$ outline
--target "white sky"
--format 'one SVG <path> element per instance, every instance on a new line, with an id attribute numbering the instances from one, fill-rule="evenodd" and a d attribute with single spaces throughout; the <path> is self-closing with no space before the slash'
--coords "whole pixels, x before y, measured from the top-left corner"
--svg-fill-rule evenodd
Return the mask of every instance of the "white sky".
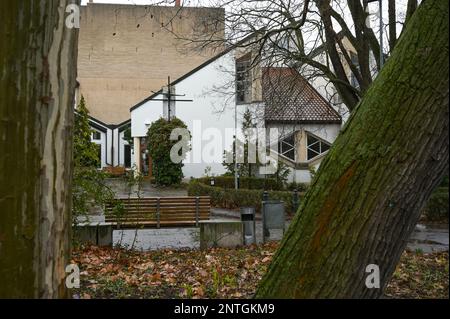
<path id="1" fill-rule="evenodd" d="M 175 1 L 173 0 L 94 0 L 95 3 L 103 3 L 120 4 L 141 5 L 145 5 L 158 4 L 162 2 L 164 2 L 169 5 L 169 3 L 173 5 Z M 82 5 L 85 5 L 88 1 L 89 0 L 82 0 Z M 189 1 L 184 1 L 185 5 L 188 5 Z"/>

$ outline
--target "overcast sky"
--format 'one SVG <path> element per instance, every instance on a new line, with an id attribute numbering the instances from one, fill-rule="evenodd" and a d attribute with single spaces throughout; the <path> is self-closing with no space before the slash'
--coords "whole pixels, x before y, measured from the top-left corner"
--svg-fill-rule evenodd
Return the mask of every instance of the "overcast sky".
<path id="1" fill-rule="evenodd" d="M 175 0 L 94 0 L 94 2 L 99 3 L 107 3 L 120 4 L 141 5 L 147 5 L 164 2 L 168 4 L 174 4 Z M 86 4 L 89 0 L 82 0 L 82 5 Z M 184 1 L 185 5 L 189 5 L 187 4 L 191 1 Z"/>

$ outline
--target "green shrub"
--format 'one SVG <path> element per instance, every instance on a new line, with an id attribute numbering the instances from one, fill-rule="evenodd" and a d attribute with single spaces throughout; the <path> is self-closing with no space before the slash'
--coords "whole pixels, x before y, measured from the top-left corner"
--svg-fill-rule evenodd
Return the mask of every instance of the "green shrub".
<path id="1" fill-rule="evenodd" d="M 193 180 L 188 186 L 188 196 L 210 196 L 212 206 L 230 209 L 234 209 L 247 206 L 254 207 L 259 213 L 261 210 L 261 203 L 264 191 L 265 190 L 243 189 L 236 190 L 231 188 L 214 187 L 203 184 L 200 180 Z M 288 191 L 268 191 L 270 201 L 271 200 L 280 200 L 284 202 L 287 213 L 293 213 L 293 193 Z"/>
<path id="2" fill-rule="evenodd" d="M 429 221 L 439 221 L 448 220 L 449 216 L 449 190 L 448 186 L 446 187 L 440 187 L 435 190 L 431 196 L 424 211 L 424 217 Z"/>
<path id="3" fill-rule="evenodd" d="M 170 139 L 172 132 L 176 129 L 185 129 L 187 132 L 187 127 L 184 122 L 177 118 L 173 118 L 169 121 L 165 119 L 161 118 L 154 122 L 153 122 L 148 131 L 147 136 L 149 142 L 148 145 L 148 150 L 153 162 L 153 174 L 156 184 L 160 186 L 168 186 L 180 183 L 183 177 L 182 169 L 184 165 L 181 161 L 174 163 L 171 158 L 170 153 L 175 144 L 184 141 L 185 145 L 178 154 L 183 160 L 186 156 L 186 152 L 190 149 L 190 132 L 189 135 L 189 141 L 179 139 L 175 141 Z"/>
<path id="4" fill-rule="evenodd" d="M 293 182 L 288 184 L 287 183 L 286 190 L 292 191 L 296 190 L 300 192 L 306 192 L 308 190 L 309 186 L 308 184 L 304 183 L 297 183 Z"/>
<path id="5" fill-rule="evenodd" d="M 100 207 L 114 198 L 114 192 L 106 185 L 105 180 L 108 176 L 104 173 L 96 168 L 100 166 L 100 160 L 97 145 L 91 142 L 91 139 L 93 131 L 90 126 L 89 121 L 89 112 L 85 103 L 84 97 L 82 97 L 78 106 L 74 121 L 74 128 L 73 137 L 74 141 L 73 150 L 72 196 L 72 223 L 76 226 L 79 217 L 88 217 L 90 211 L 96 207 Z"/>

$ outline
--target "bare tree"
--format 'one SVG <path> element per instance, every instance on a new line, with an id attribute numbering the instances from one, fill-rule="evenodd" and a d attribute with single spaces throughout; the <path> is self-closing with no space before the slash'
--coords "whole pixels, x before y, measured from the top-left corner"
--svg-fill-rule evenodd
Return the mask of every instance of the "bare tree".
<path id="1" fill-rule="evenodd" d="M 216 46 L 223 47 L 223 44 L 237 48 L 248 49 L 253 52 L 253 65 L 283 65 L 297 68 L 310 79 L 323 77 L 331 83 L 349 110 L 353 110 L 370 85 L 381 67 L 380 44 L 378 38 L 379 30 L 375 30 L 370 26 L 367 0 L 269 0 L 265 1 L 251 0 L 212 0 L 207 3 L 211 6 L 226 8 L 225 21 L 210 21 L 209 24 L 225 23 L 226 39 L 213 35 L 206 39 L 201 31 L 197 32 L 198 38 L 185 39 L 197 44 L 198 48 Z M 403 20 L 399 21 L 395 0 L 389 0 L 389 47 L 383 51 L 387 57 L 397 41 L 397 25 L 405 23 L 417 7 L 417 0 L 408 0 L 407 12 Z"/>
<path id="2" fill-rule="evenodd" d="M 0 6 L 0 19 L 2 26 L 0 33 L 0 65 L 2 66 L 0 80 L 0 272 L 0 297 L 17 298 L 57 298 L 66 296 L 64 277 L 70 254 L 70 185 L 72 170 L 72 128 L 76 70 L 77 30 L 65 27 L 66 10 L 69 0 L 20 0 L 16 1 L 1 1 Z"/>

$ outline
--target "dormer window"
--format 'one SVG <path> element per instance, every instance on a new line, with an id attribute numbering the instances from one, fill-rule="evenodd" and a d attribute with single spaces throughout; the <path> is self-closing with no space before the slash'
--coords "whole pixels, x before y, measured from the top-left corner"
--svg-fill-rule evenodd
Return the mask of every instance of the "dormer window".
<path id="1" fill-rule="evenodd" d="M 317 137 L 310 134 L 307 134 L 307 160 L 311 160 L 320 155 L 326 152 L 330 149 L 331 145 L 331 144 Z"/>
<path id="2" fill-rule="evenodd" d="M 237 103 L 251 103 L 251 82 L 252 84 L 251 75 L 251 56 L 252 55 L 248 54 L 236 60 L 236 87 Z"/>

